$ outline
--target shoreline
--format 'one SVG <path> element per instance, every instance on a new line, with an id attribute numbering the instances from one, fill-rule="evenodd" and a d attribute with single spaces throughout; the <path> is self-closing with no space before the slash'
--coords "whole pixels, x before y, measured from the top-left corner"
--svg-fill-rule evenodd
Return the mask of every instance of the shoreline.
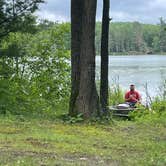
<path id="1" fill-rule="evenodd" d="M 143 56 L 147 56 L 147 55 L 151 56 L 158 55 L 162 56 L 166 56 L 166 52 L 162 53 L 155 53 L 151 54 L 143 53 L 132 53 L 134 52 L 130 53 L 124 53 L 118 52 L 120 53 L 110 53 L 109 56 L 141 56 L 139 55 Z M 96 53 L 96 56 L 100 56 L 101 55 Z"/>

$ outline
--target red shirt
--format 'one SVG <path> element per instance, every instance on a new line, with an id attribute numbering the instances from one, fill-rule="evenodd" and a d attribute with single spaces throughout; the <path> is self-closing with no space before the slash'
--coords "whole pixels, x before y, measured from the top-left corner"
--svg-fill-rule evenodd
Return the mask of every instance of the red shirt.
<path id="1" fill-rule="evenodd" d="M 135 91 L 128 91 L 125 95 L 125 97 L 126 101 L 131 102 L 135 102 L 139 101 L 141 97 L 140 96 L 139 92 Z"/>

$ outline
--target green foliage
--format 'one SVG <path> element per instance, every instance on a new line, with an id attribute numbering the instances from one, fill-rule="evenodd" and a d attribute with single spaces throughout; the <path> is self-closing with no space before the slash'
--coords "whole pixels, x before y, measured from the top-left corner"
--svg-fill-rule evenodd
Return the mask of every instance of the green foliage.
<path id="1" fill-rule="evenodd" d="M 35 32 L 35 28 L 34 24 L 36 24 L 36 19 L 32 14 L 39 8 L 39 4 L 45 2 L 42 0 L 5 0 L 1 0 L 0 5 L 0 23 L 1 27 L 0 28 L 0 39 L 6 36 L 11 32 L 19 32 L 17 31 L 26 32 L 31 32 L 31 33 Z"/>
<path id="2" fill-rule="evenodd" d="M 158 113 L 163 114 L 161 113 L 166 112 L 166 100 L 160 101 L 162 100 L 158 100 L 154 101 L 152 105 L 152 109 L 157 111 Z"/>
<path id="3" fill-rule="evenodd" d="M 4 91 L 4 89 L 9 93 L 3 93 L 8 97 L 13 97 L 10 99 L 3 100 L 4 96 L 0 99 L 2 103 L 5 102 L 5 104 L 2 104 L 6 111 L 17 114 L 24 113 L 24 114 L 29 112 L 38 114 L 43 113 L 52 115 L 56 115 L 57 108 L 65 111 L 68 107 L 68 103 L 70 86 L 70 69 L 69 58 L 70 52 L 66 46 L 65 43 L 66 38 L 64 36 L 69 33 L 68 31 L 69 29 L 67 24 L 63 24 L 57 25 L 48 30 L 42 31 L 34 35 L 29 34 L 15 33 L 11 33 L 7 39 L 3 40 L 1 50 L 3 50 L 3 56 L 0 60 L 0 80 L 3 85 L 3 82 L 8 82 L 5 87 L 1 86 Z"/>
<path id="4" fill-rule="evenodd" d="M 143 106 L 138 106 L 136 110 L 130 113 L 130 117 L 132 121 L 133 120 L 139 122 L 157 123 L 161 123 L 165 124 L 166 114 L 166 101 L 157 101 L 157 100 L 153 102 L 151 107 L 153 108 L 149 109 L 148 109 Z"/>
<path id="5" fill-rule="evenodd" d="M 138 22 L 125 22 L 127 23 L 121 22 L 115 22 L 111 23 L 110 27 L 109 46 L 109 54 L 119 55 L 120 53 L 121 55 L 128 54 L 136 54 L 157 53 L 163 53 L 164 51 L 161 47 L 161 41 L 163 46 L 166 45 L 165 42 L 165 37 L 164 37 L 166 33 L 165 28 L 165 22 L 163 18 L 161 23 L 161 21 L 160 20 L 160 24 L 156 25 L 146 24 L 142 24 Z M 101 43 L 101 22 L 97 22 L 96 25 L 95 41 L 96 51 L 97 55 L 100 55 Z M 41 30 L 48 29 L 59 23 L 56 23 L 45 20 L 41 20 L 38 26 L 38 29 Z M 65 38 L 65 44 L 70 50 L 70 37 L 71 39 L 70 33 L 68 33 L 66 33 Z M 69 32 L 70 32 L 70 23 L 68 23 L 68 28 Z"/>
<path id="6" fill-rule="evenodd" d="M 157 53 L 161 52 L 165 52 L 164 47 L 166 45 L 165 41 L 165 37 L 166 31 L 164 30 L 165 26 L 165 22 L 162 18 L 162 22 L 158 25 L 142 24 L 138 22 L 127 22 L 125 23 L 121 22 L 115 23 L 111 23 L 110 27 L 109 46 L 109 54 L 117 54 L 115 53 L 122 54 L 138 54 L 153 53 L 157 52 Z M 101 22 L 97 22 L 96 25 L 96 50 L 97 54 L 100 54 L 101 44 L 100 46 L 101 36 Z M 161 45 L 163 45 L 163 48 L 161 48 Z"/>
<path id="7" fill-rule="evenodd" d="M 2 41 L 1 46 L 1 51 L 3 52 L 3 56 L 8 57 L 14 57 L 14 58 L 18 57 L 22 57 L 26 55 L 26 51 L 27 43 L 31 40 L 32 36 L 31 34 L 25 33 L 21 33 L 17 32 L 19 33 L 10 33 L 6 39 Z"/>
<path id="8" fill-rule="evenodd" d="M 72 117 L 65 114 L 62 118 L 65 122 L 70 124 L 79 123 L 84 121 L 83 114 L 79 114 L 75 117 Z"/>
<path id="9" fill-rule="evenodd" d="M 120 85 L 115 85 L 109 88 L 109 105 L 118 105 L 116 104 L 124 103 L 124 93 L 120 87 L 118 86 Z"/>
<path id="10" fill-rule="evenodd" d="M 13 104 L 15 98 L 14 94 L 11 94 L 13 93 L 9 90 L 10 84 L 11 83 L 7 80 L 1 80 L 0 83 L 0 113 L 5 114 L 12 105 L 12 102 Z"/>
<path id="11" fill-rule="evenodd" d="M 159 34 L 160 38 L 160 48 L 161 52 L 166 52 L 166 30 L 165 32 L 166 27 L 166 23 L 164 19 L 162 18 L 160 18 L 160 36 Z"/>
<path id="12" fill-rule="evenodd" d="M 154 52 L 160 52 L 160 38 L 157 36 L 156 35 L 153 39 L 152 48 L 153 46 Z"/>
<path id="13" fill-rule="evenodd" d="M 40 32 L 38 36 L 30 43 L 30 47 L 29 56 L 33 59 L 38 59 L 35 61 L 33 61 L 29 63 L 29 68 L 28 68 L 33 74 L 31 80 L 34 81 L 40 93 L 50 104 L 50 105 L 54 105 L 54 103 L 62 102 L 64 98 L 68 98 L 69 94 L 70 84 L 70 77 L 69 56 L 69 52 L 66 47 L 65 49 L 64 40 L 65 40 L 64 36 L 67 30 L 65 25 L 60 25 L 62 26 L 57 26 L 47 32 Z"/>
<path id="14" fill-rule="evenodd" d="M 151 116 L 149 115 L 153 114 L 153 112 L 147 109 L 143 106 L 141 105 L 137 105 L 137 109 L 129 113 L 129 116 L 131 120 L 136 121 L 137 121 L 142 118 L 143 119 L 147 116 Z"/>

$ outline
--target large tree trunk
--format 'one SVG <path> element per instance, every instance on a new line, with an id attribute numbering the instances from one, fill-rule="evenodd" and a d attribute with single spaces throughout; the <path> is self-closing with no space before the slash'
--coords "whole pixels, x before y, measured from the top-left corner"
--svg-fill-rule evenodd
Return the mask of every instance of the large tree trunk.
<path id="1" fill-rule="evenodd" d="M 78 110 L 76 108 L 75 103 L 79 93 L 80 74 L 80 56 L 81 50 L 80 52 L 81 47 L 80 42 L 81 44 L 82 26 L 82 18 L 83 8 L 83 4 L 82 0 L 71 0 L 71 64 L 72 68 L 71 75 L 71 84 L 72 82 L 71 93 L 69 109 L 69 114 L 72 116 L 74 116 L 78 114 Z"/>
<path id="2" fill-rule="evenodd" d="M 110 0 L 103 0 L 103 12 L 102 25 L 102 29 L 101 46 L 101 76 L 100 93 L 100 100 L 102 109 L 106 111 L 107 110 L 108 102 L 108 71 L 109 57 L 108 53 L 109 55 L 108 41 L 109 43 L 109 23 L 110 19 L 109 16 Z"/>
<path id="3" fill-rule="evenodd" d="M 80 60 L 72 64 L 77 64 L 77 66 L 79 62 L 79 76 L 78 95 L 74 101 L 75 106 L 74 104 L 73 110 L 71 110 L 71 112 L 82 113 L 85 118 L 89 118 L 89 117 L 97 115 L 99 112 L 99 99 L 96 88 L 95 79 L 95 27 L 96 9 L 96 5 L 97 1 L 95 0 L 85 0 L 81 3 L 83 3 L 82 8 L 83 6 L 82 15 L 82 24 L 80 28 L 82 29 L 81 36 L 81 42 L 77 43 L 79 48 L 80 48 Z"/>

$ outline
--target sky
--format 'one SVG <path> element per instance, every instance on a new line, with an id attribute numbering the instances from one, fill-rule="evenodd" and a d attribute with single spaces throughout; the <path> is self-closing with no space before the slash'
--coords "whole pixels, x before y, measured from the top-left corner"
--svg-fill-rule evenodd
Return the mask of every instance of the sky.
<path id="1" fill-rule="evenodd" d="M 114 22 L 125 22 L 138 21 L 144 23 L 150 23 L 154 24 L 159 23 L 159 18 L 161 17 L 166 18 L 166 0 L 110 0 L 111 5 L 110 10 L 110 17 L 112 17 Z M 40 9 L 37 13 L 38 16 L 43 19 L 48 19 L 52 21 L 54 21 L 65 22 L 70 21 L 70 1 L 72 0 L 46 0 L 45 4 L 40 5 Z M 97 11 L 97 15 L 96 19 L 101 21 L 102 9 L 102 1 L 104 0 L 98 0 Z"/>

